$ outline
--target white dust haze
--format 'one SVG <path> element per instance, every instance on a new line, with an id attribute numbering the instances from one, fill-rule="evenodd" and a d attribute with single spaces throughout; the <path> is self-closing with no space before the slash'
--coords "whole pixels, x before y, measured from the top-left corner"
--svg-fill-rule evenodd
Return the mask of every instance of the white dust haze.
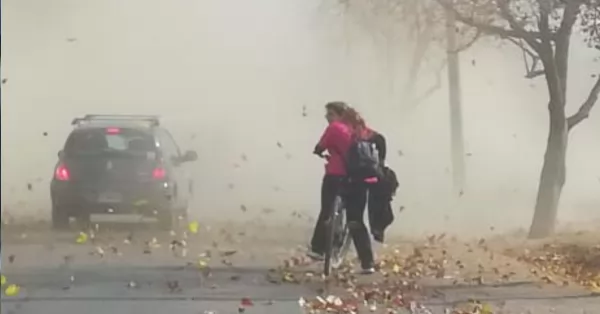
<path id="1" fill-rule="evenodd" d="M 546 89 L 543 79 L 526 80 L 520 51 L 487 40 L 461 55 L 468 188 L 461 199 L 451 194 L 448 110 L 445 74 L 440 89 L 416 109 L 408 112 L 401 96 L 408 72 L 413 42 L 399 40 L 394 48 L 392 69 L 386 55 L 387 50 L 358 26 L 343 28 L 343 21 L 317 0 L 259 0 L 245 1 L 223 0 L 130 0 L 126 1 L 106 0 L 2 0 L 2 77 L 8 79 L 2 90 L 2 207 L 13 215 L 34 216 L 45 219 L 49 216 L 49 183 L 58 152 L 70 130 L 71 118 L 88 113 L 159 114 L 184 149 L 196 149 L 200 156 L 194 170 L 197 188 L 193 214 L 201 220 L 216 217 L 246 221 L 257 217 L 266 207 L 276 211 L 268 218 L 279 224 L 289 220 L 293 211 L 317 214 L 323 162 L 310 153 L 325 125 L 322 107 L 327 100 L 345 100 L 358 107 L 372 126 L 386 135 L 390 146 L 389 163 L 399 174 L 402 187 L 393 207 L 406 207 L 393 226 L 394 231 L 410 234 L 447 231 L 469 234 L 529 226 L 547 134 Z M 600 108 L 572 133 L 569 151 L 568 178 L 560 211 L 562 221 L 585 220 L 600 218 Z M 571 113 L 584 100 L 592 83 L 591 74 L 600 68 L 592 59 L 598 54 L 574 40 L 569 97 Z M 417 85 L 427 87 L 434 75 L 425 72 Z M 249 208 L 246 214 L 239 210 L 241 203 Z"/>

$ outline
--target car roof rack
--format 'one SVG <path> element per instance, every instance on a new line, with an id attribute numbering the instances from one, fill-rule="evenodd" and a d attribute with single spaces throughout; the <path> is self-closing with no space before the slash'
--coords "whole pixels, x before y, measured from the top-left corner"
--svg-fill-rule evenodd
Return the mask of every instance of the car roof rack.
<path id="1" fill-rule="evenodd" d="M 96 114 L 87 114 L 83 117 L 73 119 L 71 125 L 79 125 L 92 122 L 103 121 L 117 121 L 148 122 L 152 126 L 160 126 L 159 116 L 153 115 L 118 115 Z"/>

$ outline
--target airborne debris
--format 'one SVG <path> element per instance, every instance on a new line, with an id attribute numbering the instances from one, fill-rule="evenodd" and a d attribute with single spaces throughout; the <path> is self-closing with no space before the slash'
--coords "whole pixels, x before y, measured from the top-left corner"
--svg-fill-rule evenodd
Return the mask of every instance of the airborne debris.
<path id="1" fill-rule="evenodd" d="M 178 293 L 182 292 L 182 290 L 180 286 L 178 281 L 174 280 L 175 281 L 167 281 L 167 286 L 169 289 L 170 293 Z"/>
<path id="2" fill-rule="evenodd" d="M 18 285 L 14 284 L 10 284 L 5 290 L 5 295 L 10 297 L 18 295 L 20 291 L 20 287 Z"/>
<path id="3" fill-rule="evenodd" d="M 193 234 L 197 234 L 199 230 L 199 223 L 195 221 L 189 223 L 188 228 L 189 232 Z"/>
<path id="4" fill-rule="evenodd" d="M 254 305 L 253 301 L 249 298 L 242 298 L 241 301 L 241 306 L 245 307 L 249 307 L 254 306 Z"/>
<path id="5" fill-rule="evenodd" d="M 88 240 L 88 235 L 85 233 L 84 232 L 80 232 L 78 235 L 78 236 L 75 241 L 78 244 L 85 244 Z"/>
<path id="6" fill-rule="evenodd" d="M 226 257 L 232 256 L 233 255 L 237 253 L 237 250 L 229 250 L 221 252 L 221 256 Z"/>

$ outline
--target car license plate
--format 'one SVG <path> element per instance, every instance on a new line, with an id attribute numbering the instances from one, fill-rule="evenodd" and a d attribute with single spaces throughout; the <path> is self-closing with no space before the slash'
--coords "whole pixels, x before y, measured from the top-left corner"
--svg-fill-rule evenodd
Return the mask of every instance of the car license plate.
<path id="1" fill-rule="evenodd" d="M 103 203 L 118 203 L 122 201 L 122 196 L 120 193 L 116 192 L 102 192 L 98 197 L 98 202 Z"/>

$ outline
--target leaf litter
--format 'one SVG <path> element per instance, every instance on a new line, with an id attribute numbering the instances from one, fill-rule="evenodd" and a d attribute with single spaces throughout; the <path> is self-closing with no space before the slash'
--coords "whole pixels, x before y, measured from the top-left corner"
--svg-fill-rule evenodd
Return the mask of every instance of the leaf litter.
<path id="1" fill-rule="evenodd" d="M 357 268 L 349 262 L 341 268 L 330 278 L 325 280 L 326 288 L 319 291 L 319 296 L 311 299 L 300 298 L 299 305 L 308 313 L 352 313 L 365 312 L 398 313 L 428 313 L 427 309 L 419 304 L 430 295 L 426 284 L 442 280 L 458 286 L 481 286 L 489 283 L 495 285 L 522 281 L 536 278 L 544 282 L 552 282 L 548 274 L 559 273 L 575 279 L 576 282 L 596 291 L 600 285 L 598 272 L 600 256 L 600 244 L 586 249 L 553 245 L 543 246 L 537 254 L 529 253 L 517 259 L 507 254 L 498 254 L 496 250 L 492 250 L 487 240 L 483 239 L 468 243 L 460 243 L 454 238 L 449 238 L 444 234 L 429 237 L 421 243 L 415 243 L 407 247 L 387 249 L 379 258 L 377 267 L 378 273 L 372 277 L 357 276 L 353 270 Z M 492 305 L 476 300 L 472 300 L 446 310 L 447 314 L 486 314 L 501 313 L 494 310 Z M 332 283 L 343 290 L 338 296 L 326 293 Z M 533 264 L 542 271 L 536 274 L 530 273 L 527 263 Z M 305 282 L 307 276 L 300 278 L 296 275 L 295 282 Z M 312 278 L 322 278 L 317 275 Z"/>
<path id="2" fill-rule="evenodd" d="M 318 272 L 298 270 L 303 267 L 310 266 L 312 262 L 303 255 L 295 256 L 283 260 L 282 266 L 272 270 L 267 274 L 267 281 L 276 284 L 288 284 L 323 283 L 327 286 L 319 291 L 319 296 L 312 298 L 300 298 L 299 305 L 309 313 L 357 313 L 361 307 L 371 312 L 383 310 L 387 313 L 397 313 L 402 309 L 417 313 L 427 313 L 427 309 L 420 305 L 424 291 L 421 284 L 424 279 L 434 279 L 451 280 L 453 285 L 481 285 L 491 282 L 496 283 L 512 281 L 521 274 L 512 270 L 512 264 L 501 259 L 503 255 L 515 256 L 514 252 L 499 254 L 489 248 L 488 240 L 483 239 L 463 244 L 445 234 L 428 236 L 423 242 L 411 244 L 409 248 L 393 248 L 387 247 L 378 259 L 378 273 L 372 282 L 365 282 L 355 272 L 356 266 L 348 262 L 331 278 L 324 280 Z M 599 266 L 597 262 L 600 258 L 600 245 L 585 247 L 563 244 L 547 244 L 540 248 L 527 250 L 518 256 L 518 260 L 532 265 L 530 273 L 546 283 L 565 283 L 561 278 L 586 286 L 596 293 L 600 292 Z M 232 263 L 228 259 L 239 252 L 233 249 L 219 249 L 220 244 L 215 240 L 213 244 L 215 254 L 210 249 L 200 254 L 193 264 L 206 276 L 210 276 L 209 263 L 213 255 L 217 255 L 223 264 L 231 267 Z M 493 314 L 491 306 L 475 300 L 446 311 L 451 314 L 461 314 L 468 313 Z M 94 231 L 80 232 L 74 242 L 81 244 L 91 243 L 94 248 L 94 254 L 104 258 L 106 253 L 102 246 L 94 244 Z M 199 226 L 189 224 L 179 239 L 172 239 L 169 248 L 173 251 L 186 249 L 187 232 L 196 235 Z M 144 243 L 146 249 L 150 251 L 161 248 L 158 238 L 154 237 Z M 172 294 L 182 291 L 178 281 L 168 281 L 167 286 Z M 21 290 L 19 286 L 11 284 L 4 291 L 6 295 L 16 295 Z M 221 230 L 221 236 L 228 242 L 232 242 L 232 233 Z M 333 285 L 343 289 L 337 296 L 328 289 Z M 121 254 L 114 245 L 105 246 L 114 254 Z M 241 302 L 239 311 L 243 312 L 249 306 L 247 302 Z M 479 254 L 477 262 L 473 263 L 468 254 Z M 123 243 L 130 244 L 134 238 L 131 233 Z M 130 280 L 128 288 L 137 288 L 139 284 Z M 236 281 L 241 278 L 234 274 L 230 279 Z M 70 256 L 65 256 L 65 263 L 69 263 Z M 171 237 L 176 237 L 178 233 L 170 232 Z M 238 232 L 237 236 L 243 236 L 246 232 Z M 3 289 L 6 280 L 3 276 Z M 186 257 L 184 253 L 179 257 Z"/>
<path id="3" fill-rule="evenodd" d="M 584 245 L 569 243 L 552 243 L 550 244 L 545 244 L 538 248 L 530 249 L 525 249 L 517 258 L 532 265 L 531 273 L 541 278 L 545 283 L 561 285 L 565 286 L 572 282 L 587 288 L 596 294 L 600 294 L 600 245 Z M 514 251 L 509 250 L 508 254 L 515 255 Z"/>

